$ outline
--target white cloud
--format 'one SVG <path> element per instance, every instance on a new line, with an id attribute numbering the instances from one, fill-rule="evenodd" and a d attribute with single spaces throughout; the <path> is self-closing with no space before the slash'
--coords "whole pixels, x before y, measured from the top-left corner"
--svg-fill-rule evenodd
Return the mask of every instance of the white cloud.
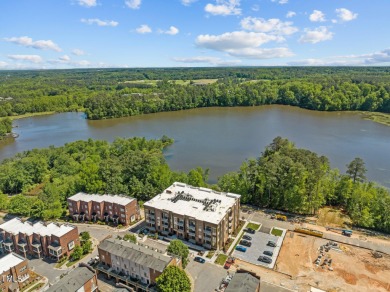
<path id="1" fill-rule="evenodd" d="M 299 60 L 297 61 L 289 62 L 288 65 L 299 66 L 363 66 L 382 65 L 386 65 L 390 64 L 390 48 L 378 52 L 366 54 L 358 55 L 337 56 L 329 57 L 321 59 L 315 59 L 315 58 Z"/>
<path id="2" fill-rule="evenodd" d="M 21 36 L 23 37 L 17 37 L 5 38 L 4 40 L 8 42 L 10 42 L 27 47 L 31 47 L 36 49 L 49 50 L 53 50 L 59 52 L 61 51 L 61 48 L 51 40 L 39 40 L 35 41 L 34 42 L 32 38 L 25 36 Z"/>
<path id="3" fill-rule="evenodd" d="M 340 22 L 347 22 L 356 19 L 358 15 L 357 13 L 353 13 L 353 12 L 345 8 L 340 8 L 335 10 Z M 332 21 L 335 22 L 337 21 Z"/>
<path id="4" fill-rule="evenodd" d="M 295 16 L 296 16 L 296 12 L 292 11 L 288 11 L 286 15 L 286 18 L 291 18 Z"/>
<path id="5" fill-rule="evenodd" d="M 302 43 L 309 43 L 316 44 L 316 43 L 332 39 L 334 34 L 327 29 L 326 27 L 322 26 L 314 29 L 305 29 L 305 34 L 301 36 L 302 37 L 298 40 Z"/>
<path id="6" fill-rule="evenodd" d="M 216 0 L 216 5 L 209 3 L 204 7 L 205 11 L 213 15 L 220 15 L 224 16 L 231 15 L 240 15 L 241 13 L 241 9 L 239 8 L 240 4 L 240 0 Z"/>
<path id="7" fill-rule="evenodd" d="M 256 12 L 260 10 L 260 9 L 259 5 L 256 4 L 252 6 L 251 9 L 251 10 Z"/>
<path id="8" fill-rule="evenodd" d="M 293 22 L 284 22 L 279 19 L 270 19 L 266 20 L 262 18 L 247 17 L 242 19 L 240 23 L 242 28 L 247 30 L 259 32 L 267 32 L 272 34 L 283 35 L 290 35 L 298 31 L 298 28 L 292 26 Z"/>
<path id="9" fill-rule="evenodd" d="M 253 59 L 261 59 L 286 57 L 292 55 L 288 48 L 280 48 L 264 49 L 259 47 L 264 44 L 273 41 L 279 41 L 284 39 L 279 36 L 262 33 L 239 31 L 223 33 L 222 35 L 199 35 L 196 40 L 196 46 L 218 51 L 225 52 L 232 56 Z"/>
<path id="10" fill-rule="evenodd" d="M 72 52 L 72 54 L 78 56 L 85 55 L 85 52 L 83 50 L 77 49 L 73 49 Z"/>
<path id="11" fill-rule="evenodd" d="M 175 35 L 179 33 L 179 29 L 174 26 L 170 26 L 169 30 L 167 30 L 165 31 L 160 29 L 158 32 L 162 34 L 164 34 Z"/>
<path id="12" fill-rule="evenodd" d="M 197 1 L 198 0 L 181 0 L 181 3 L 186 6 L 188 6 Z"/>
<path id="13" fill-rule="evenodd" d="M 58 58 L 62 61 L 68 62 L 69 60 L 70 62 L 70 57 L 68 55 L 64 55 Z"/>
<path id="14" fill-rule="evenodd" d="M 93 7 L 97 5 L 96 0 L 78 0 L 78 4 L 81 6 L 89 7 Z"/>
<path id="15" fill-rule="evenodd" d="M 136 28 L 136 32 L 140 34 L 142 34 L 151 33 L 152 31 L 152 30 L 148 25 L 144 24 L 140 26 L 141 27 Z"/>
<path id="16" fill-rule="evenodd" d="M 8 63 L 3 61 L 0 61 L 0 68 L 4 68 L 8 66 Z"/>
<path id="17" fill-rule="evenodd" d="M 285 4 L 289 3 L 288 2 L 288 0 L 272 0 L 272 2 L 276 2 L 282 5 Z"/>
<path id="18" fill-rule="evenodd" d="M 315 22 L 322 22 L 326 21 L 325 16 L 325 14 L 321 11 L 317 10 L 313 10 L 312 14 L 309 17 L 310 21 Z"/>
<path id="19" fill-rule="evenodd" d="M 221 58 L 208 56 L 195 56 L 197 57 L 182 58 L 178 58 L 180 57 L 173 58 L 174 61 L 183 63 L 187 63 L 191 64 L 198 63 L 209 64 L 215 66 L 230 66 L 237 65 L 241 63 L 241 60 L 222 60 Z"/>
<path id="20" fill-rule="evenodd" d="M 38 55 L 9 55 L 7 56 L 9 59 L 21 61 L 25 61 L 35 63 L 40 63 L 42 62 L 42 58 Z"/>
<path id="21" fill-rule="evenodd" d="M 81 22 L 85 23 L 89 25 L 95 24 L 99 26 L 107 26 L 116 27 L 119 23 L 115 21 L 103 20 L 101 20 L 96 18 L 94 19 L 81 19 Z"/>
<path id="22" fill-rule="evenodd" d="M 133 9 L 139 9 L 141 5 L 142 0 L 126 0 L 125 3 L 128 8 Z"/>

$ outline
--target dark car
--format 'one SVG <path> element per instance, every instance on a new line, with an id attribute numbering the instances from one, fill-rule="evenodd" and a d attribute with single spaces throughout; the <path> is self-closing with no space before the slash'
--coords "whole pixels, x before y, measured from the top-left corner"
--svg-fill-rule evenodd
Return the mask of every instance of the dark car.
<path id="1" fill-rule="evenodd" d="M 252 237 L 248 236 L 249 235 L 245 235 L 244 234 L 243 239 L 248 240 L 252 240 Z"/>
<path id="2" fill-rule="evenodd" d="M 205 259 L 201 258 L 203 257 L 198 257 L 198 256 L 194 258 L 194 261 L 201 263 L 205 263 Z"/>
<path id="3" fill-rule="evenodd" d="M 267 246 L 276 247 L 276 243 L 272 241 L 268 241 Z"/>
<path id="4" fill-rule="evenodd" d="M 262 253 L 268 256 L 272 256 L 271 257 L 273 256 L 273 252 L 271 251 L 265 251 Z"/>
<path id="5" fill-rule="evenodd" d="M 252 243 L 249 241 L 245 240 L 241 240 L 240 243 L 241 245 L 245 246 L 250 247 Z"/>
<path id="6" fill-rule="evenodd" d="M 258 259 L 259 261 L 267 263 L 272 263 L 272 259 L 266 256 L 260 256 Z"/>
<path id="7" fill-rule="evenodd" d="M 96 259 L 92 258 L 88 261 L 88 265 L 92 265 L 95 264 L 95 260 Z"/>
<path id="8" fill-rule="evenodd" d="M 255 230 L 250 228 L 247 228 L 245 231 L 251 234 L 255 234 Z"/>

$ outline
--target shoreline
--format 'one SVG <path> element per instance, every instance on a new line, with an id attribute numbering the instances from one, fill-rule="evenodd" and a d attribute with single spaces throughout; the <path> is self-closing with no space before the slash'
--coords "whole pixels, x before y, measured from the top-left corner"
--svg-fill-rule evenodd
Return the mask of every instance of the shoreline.
<path id="1" fill-rule="evenodd" d="M 57 113 L 58 112 L 52 111 L 47 111 L 49 112 L 45 112 L 29 113 L 21 115 L 11 116 L 9 117 L 12 121 L 15 120 L 26 118 L 37 116 L 49 115 Z"/>

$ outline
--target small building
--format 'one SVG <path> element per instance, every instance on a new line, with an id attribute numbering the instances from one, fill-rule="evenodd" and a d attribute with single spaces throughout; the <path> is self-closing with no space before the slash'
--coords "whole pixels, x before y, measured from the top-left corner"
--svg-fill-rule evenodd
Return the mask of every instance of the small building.
<path id="1" fill-rule="evenodd" d="M 154 291 L 153 286 L 155 285 L 157 277 L 160 276 L 166 267 L 173 265 L 181 267 L 181 261 L 178 257 L 172 256 L 156 250 L 134 243 L 110 238 L 104 240 L 99 244 L 98 249 L 100 263 L 96 266 L 96 270 L 100 273 L 104 273 L 109 278 L 115 278 L 117 282 L 121 282 L 128 286 L 146 291 Z"/>
<path id="2" fill-rule="evenodd" d="M 232 279 L 225 290 L 225 292 L 259 292 L 260 290 L 260 278 L 254 276 L 249 273 L 236 273 L 233 277 Z"/>
<path id="3" fill-rule="evenodd" d="M 69 256 L 71 251 L 76 245 L 80 245 L 79 235 L 77 227 L 69 224 L 64 224 L 37 222 L 34 224 L 28 221 L 23 222 L 21 219 L 16 217 L 0 225 L 0 245 L 3 252 L 9 253 L 14 251 L 25 257 L 31 255 L 40 258 L 45 256 L 54 258 L 58 260 L 64 256 Z"/>
<path id="4" fill-rule="evenodd" d="M 29 281 L 29 271 L 28 262 L 26 259 L 15 253 L 10 253 L 0 259 L 0 291 L 18 291 L 22 288 L 25 283 Z"/>
<path id="5" fill-rule="evenodd" d="M 80 192 L 72 196 L 67 199 L 68 203 L 69 213 L 75 221 L 91 221 L 95 222 L 98 220 L 107 222 L 111 221 L 115 224 L 129 225 L 131 223 L 140 219 L 140 214 L 139 207 L 135 198 L 119 195 L 108 195 L 88 194 Z"/>
<path id="6" fill-rule="evenodd" d="M 240 195 L 231 193 L 218 192 L 207 188 L 195 187 L 182 183 L 176 182 L 158 195 L 144 204 L 145 217 L 148 228 L 153 232 L 157 232 L 163 235 L 174 235 L 178 238 L 187 240 L 192 243 L 197 244 L 209 249 L 222 249 L 228 239 L 234 232 L 239 225 L 240 203 Z"/>
<path id="7" fill-rule="evenodd" d="M 55 284 L 48 289 L 47 292 L 73 292 L 77 291 L 82 292 L 89 292 L 98 291 L 98 286 L 96 273 L 90 269 L 86 267 L 77 267 L 62 278 Z"/>

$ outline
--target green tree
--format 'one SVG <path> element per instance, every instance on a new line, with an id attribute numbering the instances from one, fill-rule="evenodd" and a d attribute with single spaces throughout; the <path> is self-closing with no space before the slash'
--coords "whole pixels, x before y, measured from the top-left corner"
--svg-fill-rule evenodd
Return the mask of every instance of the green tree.
<path id="1" fill-rule="evenodd" d="M 7 210 L 8 206 L 9 206 L 9 200 L 8 196 L 4 194 L 0 191 L 0 210 Z"/>
<path id="2" fill-rule="evenodd" d="M 76 246 L 75 247 L 71 256 L 73 261 L 79 260 L 82 257 L 83 253 L 83 249 L 78 245 Z"/>
<path id="3" fill-rule="evenodd" d="M 173 266 L 168 266 L 163 272 L 156 280 L 158 292 L 191 292 L 191 284 L 190 280 L 184 270 L 180 269 L 179 267 Z"/>
<path id="4" fill-rule="evenodd" d="M 83 242 L 82 245 L 82 250 L 83 254 L 88 254 L 92 249 L 92 242 L 91 240 L 87 240 Z"/>
<path id="5" fill-rule="evenodd" d="M 81 232 L 80 235 L 82 241 L 86 241 L 90 240 L 91 237 L 89 232 L 87 231 L 83 231 L 85 232 Z"/>
<path id="6" fill-rule="evenodd" d="M 10 213 L 25 216 L 30 216 L 31 206 L 30 201 L 31 200 L 22 195 L 17 195 L 12 197 L 11 197 L 8 209 Z"/>
<path id="7" fill-rule="evenodd" d="M 357 181 L 363 182 L 366 178 L 365 175 L 366 171 L 364 160 L 358 157 L 352 161 L 352 162 L 347 165 L 347 169 L 346 173 L 351 177 L 354 183 Z"/>
<path id="8" fill-rule="evenodd" d="M 125 234 L 123 238 L 125 241 L 129 241 L 133 243 L 137 243 L 137 237 L 133 234 Z"/>
<path id="9" fill-rule="evenodd" d="M 176 239 L 171 241 L 167 249 L 168 252 L 178 256 L 181 258 L 183 268 L 187 267 L 188 261 L 189 249 L 187 245 L 186 245 L 180 240 Z"/>

